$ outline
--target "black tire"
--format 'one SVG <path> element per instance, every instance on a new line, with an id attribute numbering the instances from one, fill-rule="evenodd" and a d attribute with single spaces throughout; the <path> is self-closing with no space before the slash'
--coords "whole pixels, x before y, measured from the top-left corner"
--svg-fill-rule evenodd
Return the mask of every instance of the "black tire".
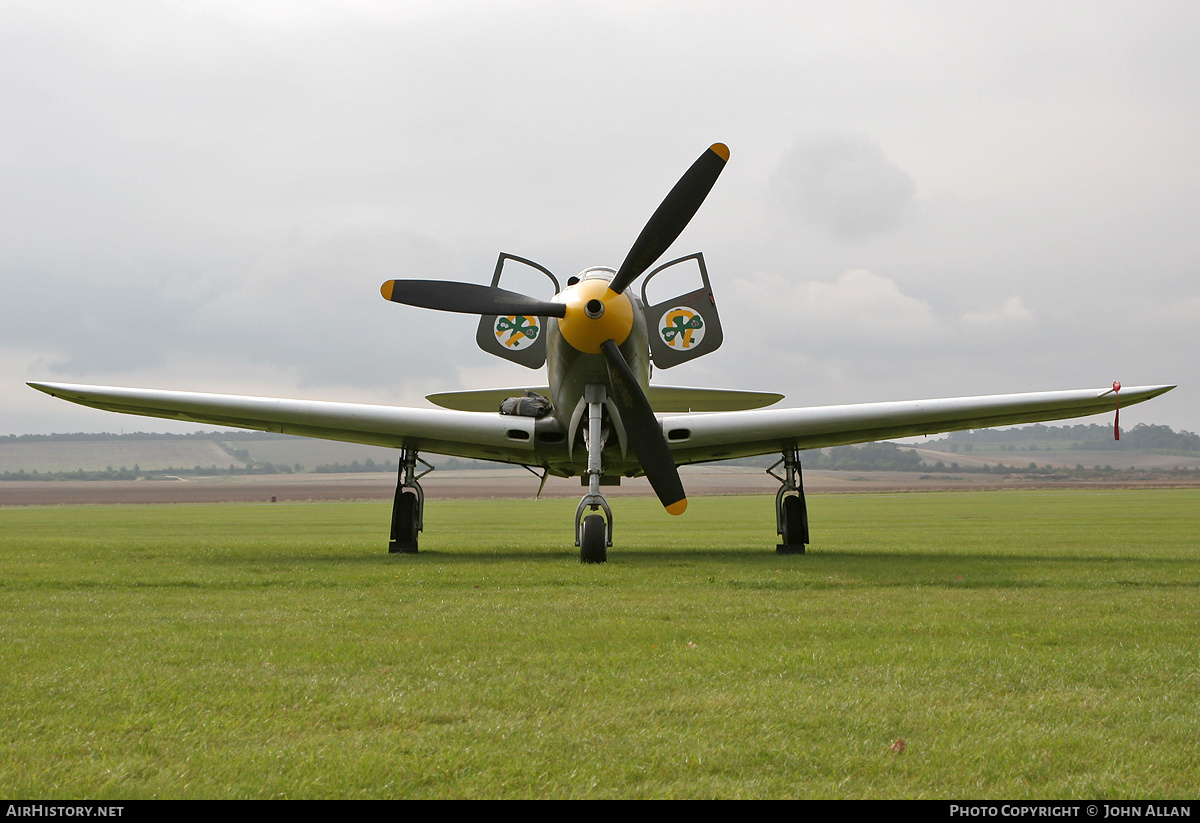
<path id="1" fill-rule="evenodd" d="M 607 559 L 607 525 L 603 516 L 599 515 L 591 515 L 584 518 L 582 526 L 580 545 L 580 562 L 585 563 L 604 563 Z"/>
<path id="2" fill-rule="evenodd" d="M 808 541 L 808 532 L 807 519 L 804 505 L 798 495 L 788 495 L 783 498 L 783 514 L 784 530 L 783 539 L 784 545 L 793 546 L 804 546 Z"/>
<path id="3" fill-rule="evenodd" d="M 394 504 L 392 528 L 392 538 L 389 548 L 390 553 L 414 553 L 418 551 L 417 534 L 417 495 L 405 493 Z"/>

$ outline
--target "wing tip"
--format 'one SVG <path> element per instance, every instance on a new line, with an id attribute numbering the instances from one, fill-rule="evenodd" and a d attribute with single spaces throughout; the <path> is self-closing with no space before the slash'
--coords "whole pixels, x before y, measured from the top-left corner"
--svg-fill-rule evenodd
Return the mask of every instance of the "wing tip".
<path id="1" fill-rule="evenodd" d="M 1102 392 L 1099 396 L 1116 395 L 1124 402 L 1126 398 L 1130 398 L 1129 402 L 1141 402 L 1155 398 L 1175 389 L 1178 385 L 1154 385 L 1152 386 L 1135 386 L 1123 387 L 1119 393 L 1115 392 L 1111 388 Z"/>

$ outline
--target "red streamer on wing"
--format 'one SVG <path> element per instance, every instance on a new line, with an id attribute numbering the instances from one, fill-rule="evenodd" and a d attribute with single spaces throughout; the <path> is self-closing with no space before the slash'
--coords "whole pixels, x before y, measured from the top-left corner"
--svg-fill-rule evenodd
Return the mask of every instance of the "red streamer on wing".
<path id="1" fill-rule="evenodd" d="M 1119 393 L 1121 386 L 1120 382 L 1114 380 L 1113 385 L 1113 391 L 1116 396 L 1116 403 L 1114 421 L 1114 439 L 1119 441 L 1120 437 L 1119 420 Z"/>

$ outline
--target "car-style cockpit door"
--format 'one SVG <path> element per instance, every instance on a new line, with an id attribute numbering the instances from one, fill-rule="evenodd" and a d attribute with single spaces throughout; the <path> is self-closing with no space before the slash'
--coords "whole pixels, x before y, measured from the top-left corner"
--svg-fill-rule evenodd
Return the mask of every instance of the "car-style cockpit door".
<path id="1" fill-rule="evenodd" d="M 481 317 L 477 332 L 477 343 L 482 350 L 527 367 L 537 369 L 544 365 L 546 358 L 546 346 L 544 330 L 545 318 L 521 315 L 509 316 L 485 316 Z M 527 293 L 531 290 L 524 284 L 530 280 L 531 269 L 550 279 L 556 295 L 560 290 L 560 285 L 554 275 L 544 267 L 527 259 L 504 253 L 500 253 L 491 283 L 491 288 L 497 288 L 508 264 L 507 272 L 510 280 L 519 278 L 523 283 L 515 290 Z"/>
<path id="2" fill-rule="evenodd" d="M 669 368 L 716 350 L 722 344 L 723 336 L 702 253 L 697 253 L 667 263 L 653 270 L 643 281 L 641 294 L 648 326 L 651 355 L 655 367 L 662 369 Z M 668 280 L 678 288 L 680 278 L 689 283 L 695 283 L 695 274 L 699 275 L 700 287 L 651 306 L 647 296 L 647 288 L 654 277 L 668 270 L 673 270 Z"/>

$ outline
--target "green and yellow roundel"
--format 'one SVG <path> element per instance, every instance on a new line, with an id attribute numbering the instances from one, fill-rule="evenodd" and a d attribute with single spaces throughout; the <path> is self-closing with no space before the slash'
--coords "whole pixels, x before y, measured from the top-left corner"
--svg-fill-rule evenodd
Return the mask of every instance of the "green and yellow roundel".
<path id="1" fill-rule="evenodd" d="M 692 309 L 685 306 L 678 306 L 667 311 L 662 317 L 659 324 L 659 335 L 665 343 L 675 349 L 686 350 L 700 343 L 704 335 L 704 323 L 702 317 Z"/>
<path id="2" fill-rule="evenodd" d="M 540 330 L 537 324 L 539 318 L 521 315 L 497 316 L 494 332 L 501 344 L 512 350 L 520 350 L 529 346 L 537 339 Z"/>

